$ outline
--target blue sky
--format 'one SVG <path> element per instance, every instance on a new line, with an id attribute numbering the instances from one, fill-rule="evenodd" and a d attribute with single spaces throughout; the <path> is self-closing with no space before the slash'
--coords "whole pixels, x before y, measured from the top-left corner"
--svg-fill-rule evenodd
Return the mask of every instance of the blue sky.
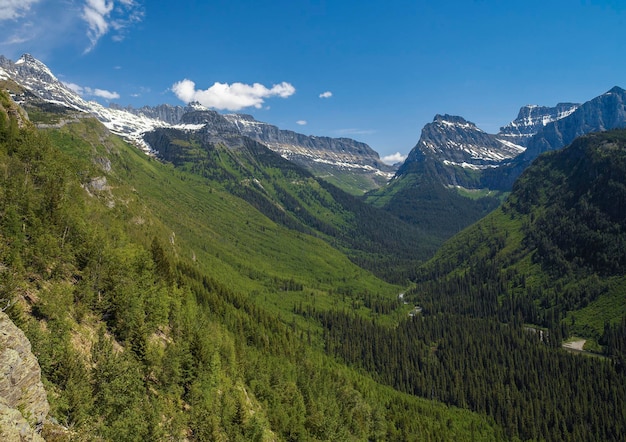
<path id="1" fill-rule="evenodd" d="M 554 105 L 559 102 L 585 102 L 617 85 L 626 88 L 626 1 L 565 0 L 519 1 L 476 0 L 458 1 L 342 1 L 302 0 L 246 1 L 50 0 L 0 0 L 0 53 L 15 61 L 25 51 L 46 63 L 61 81 L 73 84 L 86 98 L 128 105 L 184 104 L 185 100 L 196 99 L 220 111 L 247 113 L 262 121 L 307 134 L 350 137 L 367 143 L 382 155 L 407 154 L 419 138 L 422 127 L 438 113 L 461 115 L 491 134 L 516 117 L 519 107 L 526 104 Z"/>

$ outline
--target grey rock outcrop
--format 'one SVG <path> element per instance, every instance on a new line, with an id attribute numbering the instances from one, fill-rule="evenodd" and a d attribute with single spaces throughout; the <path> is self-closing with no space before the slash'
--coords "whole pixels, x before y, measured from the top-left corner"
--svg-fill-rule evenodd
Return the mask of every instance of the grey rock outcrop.
<path id="1" fill-rule="evenodd" d="M 545 126 L 550 123 L 557 121 L 570 115 L 581 105 L 577 103 L 559 103 L 554 107 L 531 105 L 523 106 L 520 110 L 516 119 L 500 129 L 498 137 L 506 139 L 518 145 L 526 146 L 529 140 Z"/>
<path id="2" fill-rule="evenodd" d="M 578 137 L 589 133 L 622 128 L 626 128 L 626 90 L 614 86 L 611 90 L 577 107 L 575 111 L 566 117 L 547 124 L 528 140 L 526 151 L 514 159 L 511 163 L 496 169 L 485 171 L 481 185 L 493 189 L 510 190 L 515 180 L 531 163 L 536 157 L 545 152 L 560 149 L 570 144 Z"/>
<path id="3" fill-rule="evenodd" d="M 32 427 L 19 410 L 8 406 L 4 400 L 0 397 L 0 440 L 10 442 L 14 441 L 25 442 L 40 442 L 44 441 L 36 429 Z"/>
<path id="4" fill-rule="evenodd" d="M 417 144 L 410 153 L 405 163 L 409 163 L 424 157 L 429 157 L 441 163 L 451 166 L 459 166 L 469 169 L 482 169 L 495 166 L 520 154 L 524 149 L 520 146 L 516 145 L 505 140 L 500 140 L 497 136 L 484 132 L 473 123 L 468 121 L 461 117 L 448 115 L 436 115 L 432 123 L 425 125 L 422 131 L 421 136 Z M 402 166 L 398 173 L 402 174 Z"/>
<path id="5" fill-rule="evenodd" d="M 10 319 L 5 313 L 0 312 L 0 435 L 3 440 L 43 440 L 35 437 L 42 427 L 50 408 L 45 390 L 41 380 L 41 371 L 37 360 L 31 350 L 31 344 L 24 334 Z M 10 439 L 16 434 L 20 434 L 20 439 Z"/>

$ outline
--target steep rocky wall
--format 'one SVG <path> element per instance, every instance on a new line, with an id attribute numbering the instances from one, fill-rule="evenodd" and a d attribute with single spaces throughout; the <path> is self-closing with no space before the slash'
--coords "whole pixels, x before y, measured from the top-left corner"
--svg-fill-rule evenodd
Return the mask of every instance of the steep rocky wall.
<path id="1" fill-rule="evenodd" d="M 23 333 L 10 319 L 5 313 L 0 312 L 0 440 L 17 440 L 21 441 L 36 440 L 43 440 L 38 434 L 49 411 L 49 403 L 41 379 L 41 371 L 37 360 L 31 350 L 31 344 Z"/>

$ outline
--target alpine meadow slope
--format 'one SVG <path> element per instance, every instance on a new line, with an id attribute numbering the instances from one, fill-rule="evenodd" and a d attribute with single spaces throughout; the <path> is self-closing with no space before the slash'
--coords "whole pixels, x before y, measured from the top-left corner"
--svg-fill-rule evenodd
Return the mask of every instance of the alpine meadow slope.
<path id="1" fill-rule="evenodd" d="M 297 304 L 325 310 L 351 310 L 364 317 L 376 317 L 384 306 L 388 325 L 398 321 L 406 307 L 397 301 L 398 287 L 382 282 L 350 262 L 344 255 L 309 234 L 278 225 L 242 199 L 214 185 L 210 180 L 152 159 L 110 133 L 96 120 L 64 107 L 31 109 L 33 121 L 49 127 L 38 131 L 4 91 L 0 115 L 1 213 L 1 299 L 10 301 L 7 312 L 29 338 L 40 365 L 51 408 L 41 435 L 54 440 L 212 440 L 372 440 L 440 438 L 498 440 L 503 431 L 484 416 L 392 390 L 325 355 L 320 325 L 291 312 Z"/>

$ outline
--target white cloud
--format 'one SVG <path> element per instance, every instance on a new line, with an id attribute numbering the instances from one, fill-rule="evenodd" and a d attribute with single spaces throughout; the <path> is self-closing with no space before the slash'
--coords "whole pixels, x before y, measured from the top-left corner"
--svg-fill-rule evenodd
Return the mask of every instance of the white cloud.
<path id="1" fill-rule="evenodd" d="M 119 99 L 120 95 L 116 92 L 112 92 L 107 90 L 99 89 L 97 88 L 92 90 L 89 88 L 85 88 L 88 89 L 89 94 L 94 96 L 103 98 L 109 100 L 115 99 Z"/>
<path id="2" fill-rule="evenodd" d="M 21 17 L 25 15 L 33 4 L 37 3 L 40 0 L 0 0 L 0 20 L 13 20 Z"/>
<path id="3" fill-rule="evenodd" d="M 87 52 L 93 49 L 100 38 L 108 32 L 109 28 L 108 20 L 114 7 L 114 1 L 98 0 L 87 0 L 83 8 L 83 13 L 82 17 L 88 25 L 89 29 L 87 35 L 91 42 L 91 44 L 86 51 Z"/>
<path id="4" fill-rule="evenodd" d="M 295 89 L 290 83 L 284 82 L 274 85 L 270 89 L 258 82 L 251 85 L 240 83 L 235 83 L 229 84 L 216 82 L 209 88 L 205 90 L 197 90 L 193 81 L 185 79 L 174 84 L 171 89 L 180 100 L 188 103 L 193 101 L 197 101 L 207 107 L 222 110 L 237 111 L 249 107 L 262 108 L 265 99 L 275 96 L 283 98 L 287 98 L 295 93 Z"/>
<path id="5" fill-rule="evenodd" d="M 406 159 L 406 155 L 404 155 L 398 152 L 396 152 L 396 153 L 382 157 L 381 160 L 385 163 L 391 165 L 402 162 Z"/>
<path id="6" fill-rule="evenodd" d="M 84 97 L 88 97 L 90 96 L 103 98 L 107 100 L 118 99 L 121 97 L 117 92 L 113 92 L 106 90 L 97 88 L 83 87 L 74 83 L 64 82 L 64 85 L 76 93 Z"/>
<path id="7" fill-rule="evenodd" d="M 90 52 L 96 45 L 100 38 L 107 34 L 111 29 L 116 32 L 112 39 L 118 42 L 123 40 L 126 29 L 133 23 L 140 22 L 143 18 L 143 11 L 137 2 L 133 0 L 114 0 L 85 0 L 81 17 L 87 23 L 88 27 L 87 35 L 90 41 L 90 45 L 86 48 L 85 52 Z"/>
<path id="8" fill-rule="evenodd" d="M 307 124 L 307 121 L 305 120 L 300 120 L 296 121 L 296 124 L 301 125 L 303 126 Z"/>
<path id="9" fill-rule="evenodd" d="M 27 49 L 31 51 L 36 48 L 39 56 L 50 53 L 59 46 L 82 44 L 85 53 L 91 52 L 102 38 L 108 37 L 113 41 L 123 41 L 135 24 L 143 20 L 145 13 L 144 0 L 0 0 L 0 53 L 10 58 L 17 57 Z M 25 42 L 31 42 L 28 48 L 23 47 Z"/>
<path id="10" fill-rule="evenodd" d="M 333 96 L 333 93 L 330 91 L 325 91 L 319 95 L 319 98 L 329 98 Z"/>

